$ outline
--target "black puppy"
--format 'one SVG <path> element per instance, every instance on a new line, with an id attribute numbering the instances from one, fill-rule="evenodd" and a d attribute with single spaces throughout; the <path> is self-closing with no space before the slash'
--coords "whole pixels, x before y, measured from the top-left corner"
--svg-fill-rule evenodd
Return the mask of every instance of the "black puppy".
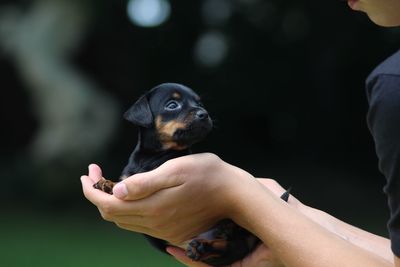
<path id="1" fill-rule="evenodd" d="M 153 170 L 168 160 L 174 158 L 190 154 L 190 146 L 203 139 L 212 129 L 212 122 L 207 112 L 201 104 L 199 96 L 186 86 L 172 83 L 165 83 L 154 88 L 140 98 L 124 115 L 126 119 L 139 127 L 138 143 L 122 173 L 122 179 L 137 173 Z M 244 229 L 227 219 L 220 222 L 213 228 L 189 241 L 189 245 L 173 244 L 150 236 L 146 236 L 152 245 L 164 252 L 168 245 L 182 246 L 186 250 L 187 256 L 196 261 L 201 261 L 214 266 L 225 266 L 243 258 L 257 246 L 259 239 Z M 94 187 L 110 194 L 115 183 L 109 180 L 101 179 Z M 282 197 L 286 202 L 289 195 L 287 191 Z"/>

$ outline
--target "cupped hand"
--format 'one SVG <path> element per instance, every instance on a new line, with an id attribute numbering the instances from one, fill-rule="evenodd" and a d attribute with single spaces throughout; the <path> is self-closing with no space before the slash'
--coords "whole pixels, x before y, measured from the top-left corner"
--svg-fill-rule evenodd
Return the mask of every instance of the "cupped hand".
<path id="1" fill-rule="evenodd" d="M 170 242 L 174 244 L 180 244 L 209 229 L 218 221 L 223 218 L 229 218 L 232 211 L 237 194 L 242 190 L 250 191 L 254 186 L 258 187 L 262 186 L 253 176 L 238 168 L 226 163 L 213 154 L 205 153 L 186 156 L 168 161 L 153 171 L 134 175 L 117 184 L 113 191 L 114 195 L 109 195 L 99 190 L 94 189 L 92 185 L 102 178 L 101 169 L 96 165 L 89 166 L 89 175 L 81 177 L 83 191 L 87 199 L 97 206 L 104 219 L 115 223 L 121 228 L 150 235 Z"/>

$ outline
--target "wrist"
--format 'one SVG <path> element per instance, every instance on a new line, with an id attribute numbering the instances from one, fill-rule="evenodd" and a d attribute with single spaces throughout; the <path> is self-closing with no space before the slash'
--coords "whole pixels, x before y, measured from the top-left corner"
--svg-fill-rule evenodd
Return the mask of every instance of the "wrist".
<path id="1" fill-rule="evenodd" d="M 230 199 L 231 206 L 230 211 L 230 218 L 237 223 L 251 232 L 256 233 L 259 225 L 263 220 L 261 213 L 266 203 L 271 203 L 276 200 L 280 202 L 282 200 L 258 181 L 251 175 L 243 171 L 240 175 L 237 176 L 236 183 L 231 192 Z"/>
<path id="2" fill-rule="evenodd" d="M 223 183 L 222 187 L 222 193 L 221 193 L 224 204 L 223 210 L 226 211 L 226 216 L 231 219 L 235 221 L 240 220 L 246 209 L 250 203 L 252 199 L 253 192 L 257 191 L 260 185 L 254 177 L 249 173 L 239 168 L 229 164 L 225 162 L 224 167 L 223 166 L 226 179 Z"/>
<path id="3" fill-rule="evenodd" d="M 242 200 L 241 196 L 246 193 L 247 183 L 254 183 L 255 179 L 252 175 L 241 169 L 224 161 L 218 157 L 212 154 L 209 154 L 207 170 L 207 173 L 212 173 L 211 179 L 206 183 L 198 186 L 202 186 L 208 198 L 207 202 L 211 204 L 209 211 L 209 215 L 216 221 L 229 218 L 229 219 L 233 219 L 234 215 L 240 212 L 240 204 Z"/>

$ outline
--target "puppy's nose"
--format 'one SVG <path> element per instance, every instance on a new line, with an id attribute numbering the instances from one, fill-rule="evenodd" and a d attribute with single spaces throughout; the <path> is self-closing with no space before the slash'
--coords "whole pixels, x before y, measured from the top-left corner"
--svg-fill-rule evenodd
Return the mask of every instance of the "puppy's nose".
<path id="1" fill-rule="evenodd" d="M 208 118 L 209 116 L 207 112 L 208 111 L 202 110 L 198 110 L 195 115 L 197 119 L 202 120 L 204 120 Z"/>

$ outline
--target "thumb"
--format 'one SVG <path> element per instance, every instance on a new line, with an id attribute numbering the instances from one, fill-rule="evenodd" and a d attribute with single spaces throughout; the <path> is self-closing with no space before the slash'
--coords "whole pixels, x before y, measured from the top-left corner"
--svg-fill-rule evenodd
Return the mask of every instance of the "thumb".
<path id="1" fill-rule="evenodd" d="M 114 186 L 113 191 L 113 195 L 118 198 L 122 200 L 136 200 L 144 198 L 149 196 L 163 189 L 165 189 L 178 186 L 183 184 L 180 177 L 173 172 L 169 171 L 165 168 L 159 168 L 148 172 L 136 174 L 129 177 Z"/>

